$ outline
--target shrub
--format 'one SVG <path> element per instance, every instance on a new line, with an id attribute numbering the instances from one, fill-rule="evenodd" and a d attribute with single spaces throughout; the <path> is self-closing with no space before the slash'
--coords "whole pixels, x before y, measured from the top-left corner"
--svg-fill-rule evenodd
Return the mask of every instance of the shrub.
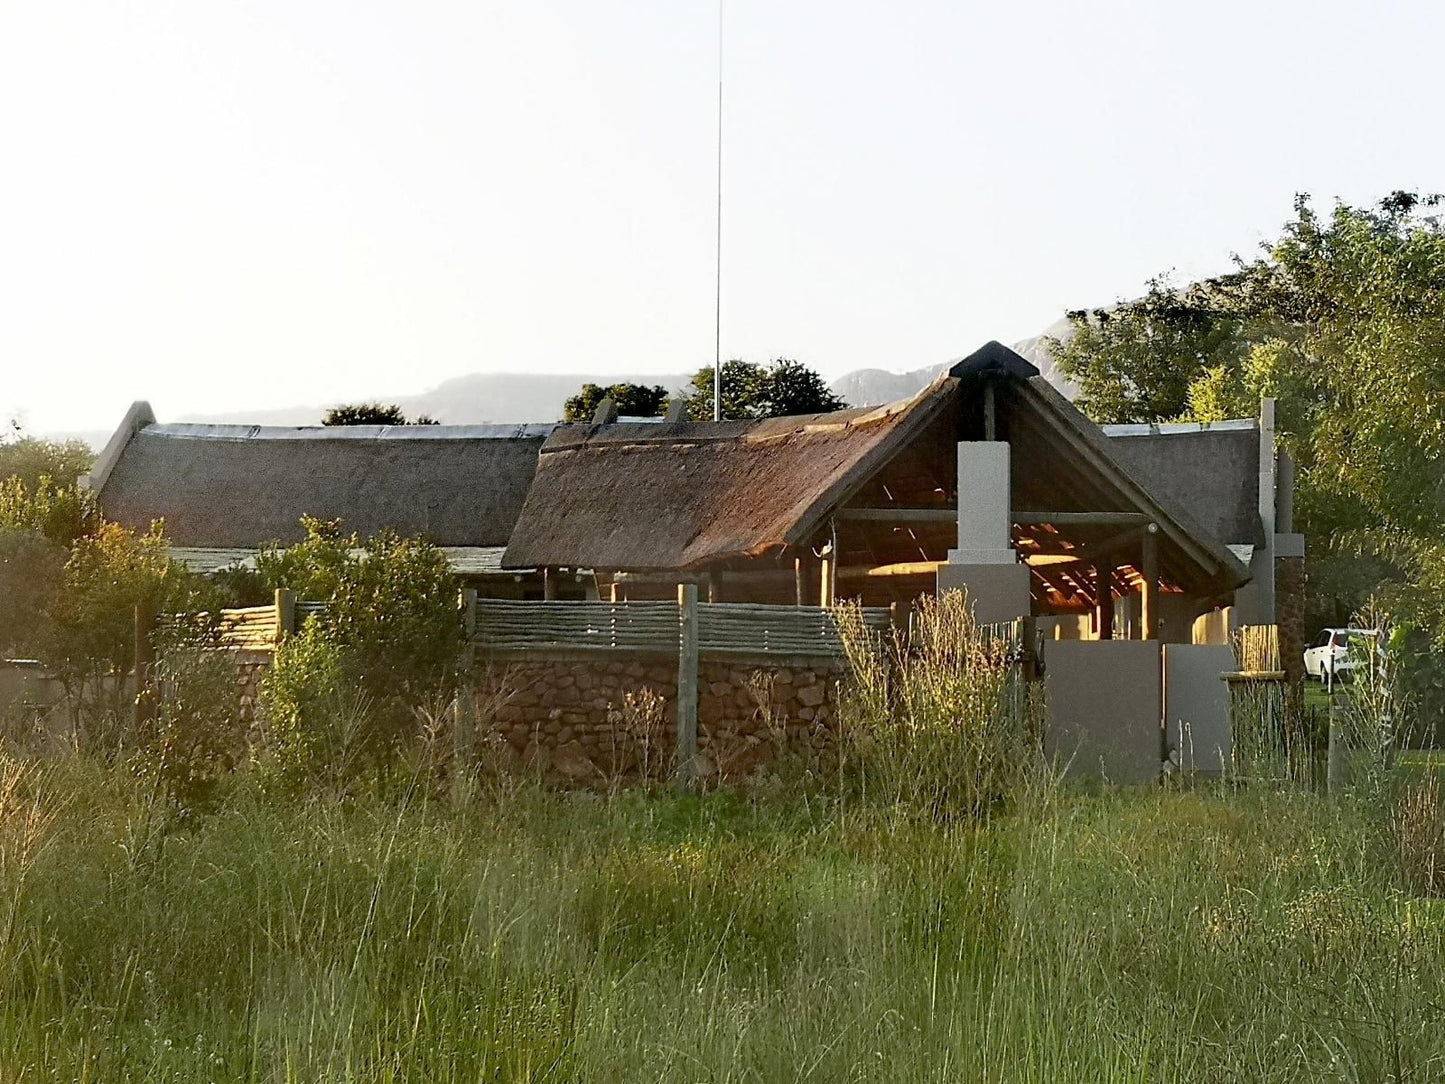
<path id="1" fill-rule="evenodd" d="M 418 710 L 450 692 L 464 635 L 456 588 L 444 554 L 428 541 L 384 531 L 362 542 L 355 534 L 345 534 L 340 523 L 303 519 L 307 540 L 288 549 L 267 548 L 258 556 L 258 570 L 272 586 L 289 588 L 302 598 L 327 602 L 325 610 L 309 619 L 317 636 L 335 647 L 342 681 L 363 694 L 377 720 L 379 741 L 393 744 L 409 735 Z"/>
<path id="2" fill-rule="evenodd" d="M 57 484 L 47 474 L 30 483 L 16 475 L 0 481 L 0 528 L 36 531 L 64 546 L 95 530 L 101 522 L 94 495 L 71 484 Z"/>
<path id="3" fill-rule="evenodd" d="M 206 629 L 170 628 L 161 635 L 153 675 L 158 700 L 156 717 L 150 731 L 136 736 L 141 751 L 140 768 L 175 805 L 185 812 L 203 812 L 214 808 L 225 781 L 244 753 L 246 737 L 240 727 L 235 666 L 229 653 L 214 650 Z"/>
<path id="4" fill-rule="evenodd" d="M 978 625 L 961 592 L 949 592 L 939 598 L 923 598 L 915 611 L 911 642 L 897 636 L 889 646 L 865 630 L 859 610 L 846 606 L 837 611 L 852 673 L 839 711 L 844 773 L 863 793 L 934 818 L 981 815 L 1014 792 L 1036 757 L 1030 705 L 1010 654 L 1010 643 Z"/>
<path id="5" fill-rule="evenodd" d="M 343 651 L 316 622 L 308 622 L 301 632 L 284 640 L 276 649 L 272 665 L 262 678 L 259 692 L 263 723 L 260 743 L 254 754 L 264 788 L 293 794 L 312 782 L 334 782 L 345 778 L 367 744 L 367 719 L 363 704 L 348 687 L 344 674 Z"/>
<path id="6" fill-rule="evenodd" d="M 0 657 L 35 656 L 44 642 L 48 614 L 54 605 L 63 581 L 66 551 L 39 531 L 0 527 Z"/>

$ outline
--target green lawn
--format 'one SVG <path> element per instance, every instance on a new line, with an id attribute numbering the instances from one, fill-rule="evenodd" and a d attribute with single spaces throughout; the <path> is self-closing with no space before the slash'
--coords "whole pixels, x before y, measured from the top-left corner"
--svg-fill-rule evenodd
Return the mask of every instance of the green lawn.
<path id="1" fill-rule="evenodd" d="M 560 795 L 524 788 L 502 798 L 319 801 L 276 806 L 244 792 L 191 828 L 174 828 L 126 773 L 75 760 L 30 773 L 0 772 L 0 1079 L 102 1081 L 1333 1081 L 1430 1080 L 1445 1074 L 1445 914 L 1400 892 L 1388 823 L 1365 804 L 1253 789 L 1039 794 L 986 826 L 935 825 L 817 795 L 772 798 Z"/>

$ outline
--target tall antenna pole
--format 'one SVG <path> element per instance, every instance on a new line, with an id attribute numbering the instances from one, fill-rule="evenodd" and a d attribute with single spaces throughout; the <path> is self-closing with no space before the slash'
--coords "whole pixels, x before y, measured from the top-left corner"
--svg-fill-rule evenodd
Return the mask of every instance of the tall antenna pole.
<path id="1" fill-rule="evenodd" d="M 715 361 L 714 384 L 714 421 L 721 421 L 721 358 L 720 351 L 722 224 L 722 196 L 723 104 L 723 0 L 718 1 L 718 95 L 717 140 L 716 238 L 715 296 Z"/>

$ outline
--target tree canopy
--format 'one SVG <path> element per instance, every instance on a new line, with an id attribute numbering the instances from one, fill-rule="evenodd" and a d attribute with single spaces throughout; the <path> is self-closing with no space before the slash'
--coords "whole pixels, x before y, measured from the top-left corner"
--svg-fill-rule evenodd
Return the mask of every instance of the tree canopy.
<path id="1" fill-rule="evenodd" d="M 619 415 L 634 417 L 656 417 L 665 414 L 669 397 L 667 389 L 660 385 L 651 386 L 622 382 L 606 386 L 590 383 L 584 384 L 578 393 L 567 400 L 565 406 L 564 421 L 571 423 L 589 422 L 604 399 L 610 400 L 617 408 Z"/>
<path id="2" fill-rule="evenodd" d="M 725 419 L 749 419 L 830 412 L 847 408 L 846 401 L 831 390 L 819 374 L 796 360 L 779 358 L 766 365 L 734 359 L 724 362 L 721 373 L 722 397 L 721 416 Z M 691 380 L 692 394 L 689 398 L 689 416 L 696 420 L 710 420 L 713 415 L 714 385 L 714 368 L 706 367 L 699 370 Z"/>
<path id="3" fill-rule="evenodd" d="M 1052 343 L 1061 370 L 1080 385 L 1079 406 L 1099 421 L 1213 420 L 1256 416 L 1261 395 L 1277 398 L 1280 437 L 1298 462 L 1296 525 L 1313 539 L 1312 581 L 1337 596 L 1315 599 L 1317 615 L 1340 621 L 1365 592 L 1384 588 L 1396 609 L 1430 625 L 1445 643 L 1445 406 L 1445 230 L 1437 213 L 1441 198 L 1398 191 L 1368 209 L 1339 204 L 1328 215 L 1317 212 L 1306 195 L 1296 198 L 1293 217 L 1253 260 L 1238 259 L 1235 272 L 1178 289 L 1155 279 L 1143 298 L 1108 308 L 1070 313 L 1076 332 L 1067 343 Z"/>
<path id="4" fill-rule="evenodd" d="M 33 490 L 39 485 L 41 478 L 51 479 L 55 484 L 65 485 L 73 483 L 93 465 L 95 457 L 89 446 L 81 440 L 53 441 L 27 436 L 0 442 L 0 480 L 16 478 L 28 489 Z"/>
<path id="5" fill-rule="evenodd" d="M 361 403 L 339 405 L 328 409 L 322 420 L 323 426 L 406 425 L 437 425 L 437 421 L 429 416 L 421 415 L 412 420 L 408 420 L 401 408 L 395 404 Z"/>

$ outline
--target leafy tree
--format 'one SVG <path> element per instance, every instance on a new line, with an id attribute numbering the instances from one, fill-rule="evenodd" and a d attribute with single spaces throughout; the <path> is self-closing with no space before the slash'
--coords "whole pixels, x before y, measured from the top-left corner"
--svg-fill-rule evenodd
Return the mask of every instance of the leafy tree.
<path id="1" fill-rule="evenodd" d="M 119 713 L 124 703 L 124 680 L 131 668 L 134 650 L 134 615 L 136 606 L 145 603 L 162 612 L 192 612 L 206 607 L 208 598 L 202 580 L 169 560 L 167 543 L 159 523 L 142 535 L 113 523 L 102 523 L 91 533 L 74 541 L 64 566 L 61 589 L 54 595 L 39 656 L 65 685 L 77 720 Z"/>
<path id="2" fill-rule="evenodd" d="M 405 425 L 437 425 L 437 421 L 429 416 L 421 415 L 414 420 L 409 421 L 400 407 L 394 404 L 362 403 L 341 405 L 328 409 L 322 420 L 323 426 Z"/>
<path id="3" fill-rule="evenodd" d="M 1386 590 L 1397 612 L 1426 624 L 1445 645 L 1445 590 L 1438 573 L 1445 560 L 1445 366 L 1445 231 L 1434 211 L 1441 199 L 1398 191 L 1370 209 L 1340 205 L 1321 216 L 1302 195 L 1278 238 L 1231 274 L 1175 291 L 1156 281 L 1145 298 L 1107 310 L 1072 314 L 1077 334 L 1056 350 L 1062 370 L 1081 384 L 1080 406 L 1102 422 L 1254 416 L 1260 395 L 1277 397 L 1280 435 L 1298 463 L 1296 521 L 1315 543 L 1311 582 L 1347 593 L 1314 599 L 1315 614 L 1338 620 L 1363 601 L 1360 591 Z"/>
<path id="4" fill-rule="evenodd" d="M 67 545 L 96 529 L 101 521 L 93 493 L 79 488 L 74 482 L 57 484 L 47 475 L 41 475 L 34 483 L 27 483 L 19 474 L 0 481 L 0 528 L 25 531 L 36 531 L 62 545 Z"/>
<path id="5" fill-rule="evenodd" d="M 17 479 L 28 491 L 39 487 L 42 478 L 50 479 L 63 486 L 74 483 L 79 476 L 89 471 L 94 463 L 94 454 L 84 441 L 74 440 L 59 442 L 23 436 L 0 443 L 0 480 Z"/>
<path id="6" fill-rule="evenodd" d="M 765 366 L 733 358 L 723 364 L 721 373 L 722 395 L 722 418 L 727 419 L 749 419 L 829 412 L 846 408 L 847 403 L 830 389 L 816 372 L 792 359 L 777 359 Z M 707 367 L 698 371 L 691 380 L 693 392 L 689 399 L 689 416 L 696 420 L 709 420 L 713 417 L 714 369 Z"/>
<path id="7" fill-rule="evenodd" d="M 639 417 L 656 417 L 665 414 L 669 397 L 668 391 L 661 385 L 650 386 L 621 382 L 606 387 L 591 383 L 584 384 L 578 393 L 567 400 L 565 406 L 564 421 L 571 423 L 584 423 L 590 421 L 600 403 L 609 398 L 622 416 Z"/>

